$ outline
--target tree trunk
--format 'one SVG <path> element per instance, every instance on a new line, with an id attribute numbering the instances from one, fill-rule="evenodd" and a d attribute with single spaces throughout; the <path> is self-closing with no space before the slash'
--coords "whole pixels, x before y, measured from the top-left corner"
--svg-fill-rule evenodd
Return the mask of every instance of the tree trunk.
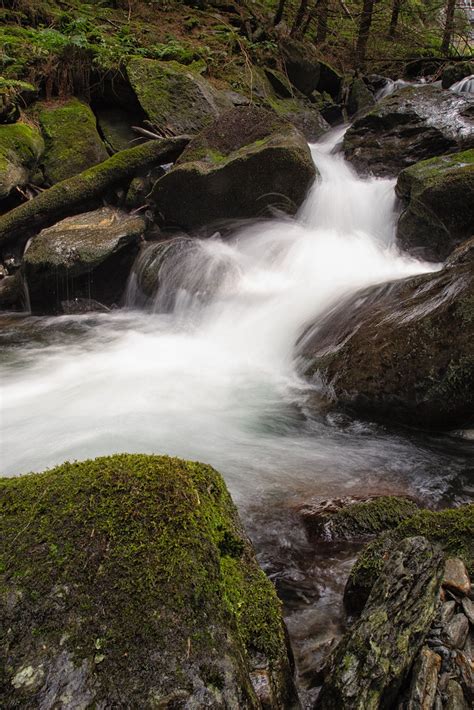
<path id="1" fill-rule="evenodd" d="M 316 39 L 316 43 L 322 43 L 326 40 L 328 26 L 329 0 L 321 0 L 318 4 L 318 21 Z"/>
<path id="2" fill-rule="evenodd" d="M 282 20 L 285 7 L 286 3 L 286 0 L 279 0 L 279 4 L 273 22 L 274 26 L 278 25 L 281 21 Z"/>
<path id="3" fill-rule="evenodd" d="M 367 44 L 368 42 L 372 20 L 374 0 L 363 0 L 363 6 L 359 26 L 359 30 L 356 49 L 356 66 L 359 67 L 363 65 L 365 61 Z"/>
<path id="4" fill-rule="evenodd" d="M 149 141 L 138 146 L 121 151 L 102 162 L 71 178 L 61 181 L 28 202 L 24 203 L 0 217 L 0 245 L 15 240 L 19 242 L 43 228 L 50 226 L 64 217 L 78 214 L 87 206 L 95 205 L 100 202 L 106 190 L 131 178 L 140 171 L 153 166 L 172 162 L 178 158 L 190 140 L 187 136 L 167 139 Z"/>
<path id="5" fill-rule="evenodd" d="M 447 0 L 446 11 L 446 19 L 442 42 L 441 49 L 442 54 L 447 55 L 449 52 L 454 26 L 454 17 L 456 0 Z"/>
<path id="6" fill-rule="evenodd" d="M 298 33 L 303 23 L 306 13 L 308 4 L 308 0 L 301 0 L 291 31 L 292 36 Z"/>
<path id="7" fill-rule="evenodd" d="M 397 27 L 400 10 L 401 8 L 402 0 L 393 0 L 391 18 L 390 22 L 388 35 L 390 39 L 394 39 Z"/>

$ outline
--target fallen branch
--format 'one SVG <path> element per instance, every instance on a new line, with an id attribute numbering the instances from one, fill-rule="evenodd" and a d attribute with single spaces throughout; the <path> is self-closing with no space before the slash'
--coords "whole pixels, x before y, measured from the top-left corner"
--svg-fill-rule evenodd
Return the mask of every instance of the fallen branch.
<path id="1" fill-rule="evenodd" d="M 13 241 L 21 241 L 43 228 L 50 226 L 65 217 L 80 213 L 86 207 L 97 204 L 108 189 L 135 176 L 139 172 L 158 165 L 174 162 L 182 152 L 191 138 L 186 136 L 160 140 L 152 140 L 135 147 L 121 151 L 101 163 L 55 185 L 37 196 L 0 217 L 0 245 Z"/>

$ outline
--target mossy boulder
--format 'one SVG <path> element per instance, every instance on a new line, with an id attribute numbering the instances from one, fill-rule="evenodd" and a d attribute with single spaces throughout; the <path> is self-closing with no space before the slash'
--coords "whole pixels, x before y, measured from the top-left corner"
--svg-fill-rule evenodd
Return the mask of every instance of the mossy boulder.
<path id="1" fill-rule="evenodd" d="M 442 88 L 445 89 L 449 88 L 454 84 L 460 81 L 464 78 L 474 73 L 474 61 L 463 61 L 451 64 L 445 67 L 441 76 Z"/>
<path id="2" fill-rule="evenodd" d="M 329 94 L 336 102 L 340 97 L 343 81 L 343 76 L 331 65 L 319 59 L 319 79 L 317 89 L 320 92 Z"/>
<path id="3" fill-rule="evenodd" d="M 26 106 L 36 95 L 36 88 L 28 82 L 0 77 L 0 124 L 5 123 L 14 123 L 20 118 L 20 108 Z"/>
<path id="4" fill-rule="evenodd" d="M 375 105 L 375 100 L 373 95 L 362 78 L 354 78 L 350 85 L 348 91 L 347 106 L 347 110 L 350 117 L 360 114 L 367 111 Z"/>
<path id="5" fill-rule="evenodd" d="M 46 148 L 43 161 L 43 169 L 46 181 L 51 185 L 73 176 L 82 171 L 105 160 L 108 156 L 106 149 L 98 133 L 94 114 L 88 105 L 75 98 L 64 101 L 37 104 L 32 109 L 39 122 L 45 141 Z"/>
<path id="6" fill-rule="evenodd" d="M 330 129 L 329 123 L 323 117 L 318 107 L 313 103 L 306 99 L 297 98 L 279 99 L 271 97 L 267 97 L 266 104 L 279 116 L 285 119 L 297 128 L 305 137 L 309 142 L 316 141 Z"/>
<path id="7" fill-rule="evenodd" d="M 315 169 L 306 140 L 300 132 L 284 119 L 258 107 L 236 107 L 224 115 L 192 141 L 172 169 L 156 183 L 153 194 L 157 214 L 165 223 L 191 229 L 222 219 L 257 217 L 268 213 L 269 208 L 276 207 L 290 214 L 295 212 L 301 204 L 315 175 Z"/>
<path id="8" fill-rule="evenodd" d="M 297 707 L 280 608 L 273 586 L 259 567 L 222 478 L 211 466 L 166 457 L 122 454 L 79 463 L 66 463 L 48 472 L 0 480 L 1 512 L 1 643 L 3 660 L 0 671 L 0 687 L 4 705 L 11 707 L 123 707 L 158 708 L 187 707 L 284 708 Z"/>
<path id="9" fill-rule="evenodd" d="M 38 130 L 31 126 L 24 123 L 17 123 L 13 124 L 0 125 L 0 200 L 6 199 L 16 187 L 21 187 L 28 183 L 31 177 L 35 172 L 44 149 L 44 142 Z"/>
<path id="10" fill-rule="evenodd" d="M 388 556 L 372 589 L 361 616 L 349 629 L 340 642 L 331 659 L 315 707 L 319 710 L 373 710 L 396 707 L 411 668 L 436 615 L 439 601 L 439 593 L 443 570 L 443 559 L 439 549 L 422 536 L 411 536 L 399 543 Z"/>
<path id="11" fill-rule="evenodd" d="M 418 506 L 413 500 L 396 496 L 378 496 L 367 500 L 341 499 L 333 499 L 322 501 L 318 504 L 305 506 L 300 512 L 307 535 L 312 540 L 335 541 L 347 540 L 352 541 L 366 538 L 377 534 L 385 530 L 396 527 L 404 520 L 411 517 L 418 512 Z"/>
<path id="12" fill-rule="evenodd" d="M 190 67 L 184 66 L 173 61 L 164 62 L 149 59 L 133 58 L 128 61 L 126 69 L 129 81 L 145 114 L 154 126 L 166 135 L 174 135 L 195 134 L 211 123 L 225 110 L 232 106 L 231 101 L 222 93 L 218 91 L 204 78 Z"/>
<path id="13" fill-rule="evenodd" d="M 359 613 L 364 606 L 374 585 L 382 570 L 387 556 L 403 539 L 419 535 L 423 536 L 442 549 L 445 557 L 457 557 L 463 560 L 471 575 L 474 571 L 474 504 L 440 511 L 421 510 L 392 530 L 388 530 L 367 545 L 359 556 L 352 569 L 345 588 L 344 601 L 346 608 L 352 613 Z"/>
<path id="14" fill-rule="evenodd" d="M 280 44 L 280 49 L 286 72 L 293 86 L 304 94 L 308 96 L 318 87 L 321 69 L 318 55 L 314 47 L 311 43 L 298 39 L 289 37 L 285 37 Z"/>
<path id="15" fill-rule="evenodd" d="M 134 216 L 113 208 L 105 207 L 94 211 L 67 218 L 48 228 L 44 229 L 32 239 L 24 255 L 24 268 L 33 312 L 61 310 L 61 301 L 87 297 L 107 304 L 118 302 L 125 287 L 127 277 L 138 249 L 138 243 L 146 228 L 146 221 L 139 215 Z"/>
<path id="16" fill-rule="evenodd" d="M 396 192 L 403 202 L 405 208 L 398 222 L 397 239 L 402 247 L 423 257 L 439 261 L 445 259 L 456 246 L 470 237 L 474 229 L 474 149 L 454 154 L 442 156 L 422 161 L 402 171 L 398 177 Z"/>
<path id="17" fill-rule="evenodd" d="M 460 95 L 431 85 L 404 87 L 378 102 L 374 107 L 357 119 L 345 134 L 343 144 L 345 156 L 359 171 L 380 176 L 395 176 L 403 169 L 418 161 L 438 155 L 474 147 L 474 98 L 467 95 Z"/>
<path id="18" fill-rule="evenodd" d="M 302 338 L 299 347 L 302 370 L 317 382 L 328 401 L 359 416 L 421 428 L 452 429 L 471 426 L 474 407 L 474 352 L 472 346 L 474 335 L 474 239 L 453 253 L 443 270 L 364 290 L 336 307 L 314 330 L 310 328 Z"/>

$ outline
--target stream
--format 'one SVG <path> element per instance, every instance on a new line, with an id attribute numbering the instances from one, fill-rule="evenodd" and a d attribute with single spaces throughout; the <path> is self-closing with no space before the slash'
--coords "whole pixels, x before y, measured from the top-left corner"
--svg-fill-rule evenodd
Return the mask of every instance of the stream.
<path id="1" fill-rule="evenodd" d="M 208 462 L 223 474 L 256 547 L 262 566 L 278 586 L 295 651 L 303 697 L 309 704 L 313 693 L 312 661 L 343 628 L 341 598 L 344 582 L 358 547 L 308 544 L 297 513 L 302 504 L 328 497 L 382 493 L 410 494 L 434 507 L 466 500 L 472 493 L 472 461 L 467 442 L 455 438 L 392 430 L 314 406 L 317 389 L 299 376 L 294 345 L 302 332 L 342 299 L 364 287 L 440 268 L 399 253 L 394 241 L 397 210 L 393 179 L 359 179 L 336 149 L 343 133 L 341 128 L 310 148 L 320 174 L 295 219 L 281 216 L 236 226 L 224 239 L 219 233 L 199 242 L 198 255 L 177 254 L 162 274 L 152 301 L 144 307 L 137 284 L 138 259 L 128 285 L 126 307 L 107 313 L 49 318 L 20 315 L 2 316 L 0 372 L 4 383 L 0 415 L 3 475 L 43 470 L 60 462 L 119 452 L 163 453 Z"/>

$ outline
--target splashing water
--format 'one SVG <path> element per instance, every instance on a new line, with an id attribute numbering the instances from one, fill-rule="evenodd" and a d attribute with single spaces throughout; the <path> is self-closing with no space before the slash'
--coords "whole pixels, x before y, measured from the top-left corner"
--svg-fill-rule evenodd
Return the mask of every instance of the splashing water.
<path id="1" fill-rule="evenodd" d="M 465 93 L 474 94 L 474 74 L 472 74 L 464 78 L 450 86 L 450 90 L 459 93 Z"/>
<path id="2" fill-rule="evenodd" d="M 311 149 L 320 174 L 297 217 L 262 221 L 242 227 L 224 241 L 218 237 L 196 242 L 196 249 L 176 255 L 155 293 L 152 307 L 141 311 L 131 307 L 114 313 L 60 318 L 31 318 L 16 327 L 30 329 L 31 337 L 19 347 L 6 347 L 2 369 L 5 381 L 1 411 L 1 439 L 9 446 L 3 453 L 2 470 L 6 475 L 41 469 L 66 460 L 122 451 L 158 452 L 205 460 L 223 472 L 235 497 L 244 502 L 271 490 L 295 490 L 309 482 L 320 491 L 359 486 L 378 474 L 385 482 L 405 471 L 411 479 L 420 470 L 428 486 L 435 486 L 438 454 L 381 432 L 370 435 L 370 426 L 354 423 L 342 429 L 335 425 L 338 416 L 306 412 L 309 387 L 295 372 L 294 345 L 303 328 L 344 297 L 362 287 L 436 268 L 401 254 L 394 245 L 395 199 L 392 180 L 358 178 L 334 148 L 344 133 L 339 130 Z M 172 284 L 175 289 L 171 312 L 159 312 Z M 136 285 L 129 288 L 129 300 L 139 301 Z"/>

